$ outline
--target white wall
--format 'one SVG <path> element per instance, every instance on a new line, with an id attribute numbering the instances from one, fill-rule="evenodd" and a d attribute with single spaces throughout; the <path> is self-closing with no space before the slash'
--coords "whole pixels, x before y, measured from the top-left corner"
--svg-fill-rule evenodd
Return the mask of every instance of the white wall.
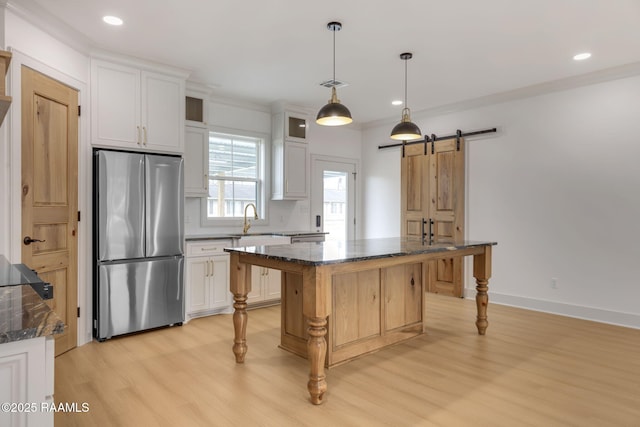
<path id="1" fill-rule="evenodd" d="M 499 133 L 469 140 L 467 144 L 467 239 L 488 240 L 499 242 L 494 250 L 493 277 L 490 283 L 490 297 L 493 301 L 640 328 L 640 265 L 637 244 L 640 238 L 640 168 L 637 163 L 640 158 L 640 77 L 636 76 L 494 105 L 426 118 L 414 113 L 413 118 L 424 133 L 453 134 L 457 128 L 466 131 L 497 127 Z M 390 143 L 388 133 L 391 126 L 383 125 L 366 129 L 363 134 L 363 158 L 366 200 L 365 237 L 398 235 L 400 228 L 400 149 L 377 150 L 377 145 Z M 472 277 L 467 277 L 467 295 L 474 296 Z M 552 277 L 557 279 L 557 289 L 551 287 Z"/>
<path id="2" fill-rule="evenodd" d="M 0 251 L 14 262 L 20 262 L 21 238 L 20 208 L 21 196 L 20 153 L 21 149 L 20 88 L 20 68 L 25 65 L 79 90 L 79 103 L 88 106 L 88 57 L 53 38 L 11 10 L 5 10 L 5 40 L 7 48 L 11 49 L 13 56 L 8 77 L 8 89 L 13 98 L 12 104 L 3 126 L 7 126 L 7 137 L 1 151 L 7 166 L 6 176 L 7 184 L 0 187 L 0 200 L 4 206 L 9 206 L 0 217 L 5 238 L 0 243 Z M 81 178 L 89 176 L 90 172 L 85 166 L 90 163 L 83 160 L 83 154 L 87 160 L 89 155 L 88 124 L 88 113 L 80 119 L 79 146 L 79 173 Z M 88 188 L 84 184 L 87 179 L 79 179 L 79 208 L 86 211 L 89 205 Z M 81 236 L 90 234 L 90 227 L 82 234 L 83 224 L 80 224 Z M 85 240 L 81 240 L 79 249 L 82 250 Z"/>
<path id="3" fill-rule="evenodd" d="M 83 213 L 83 220 L 79 223 L 78 238 L 78 301 L 82 310 L 78 325 L 78 345 L 91 340 L 91 288 L 84 285 L 91 282 L 90 252 L 91 244 L 90 184 L 91 180 L 90 160 L 88 91 L 89 73 L 89 57 L 52 37 L 27 20 L 14 9 L 5 11 L 5 39 L 6 47 L 11 49 L 13 54 L 8 81 L 8 85 L 13 101 L 3 127 L 7 127 L 7 136 L 0 151 L 3 165 L 6 165 L 6 185 L 0 186 L 0 205 L 9 206 L 0 213 L 0 233 L 3 237 L 0 241 L 0 253 L 4 254 L 13 262 L 21 262 L 21 116 L 21 81 L 20 74 L 22 66 L 27 66 L 51 77 L 79 91 L 79 102 L 84 108 L 83 116 L 79 118 L 79 163 L 78 167 L 79 185 L 78 192 L 79 208 Z"/>
<path id="4" fill-rule="evenodd" d="M 209 104 L 209 128 L 213 130 L 232 131 L 245 131 L 261 133 L 271 137 L 271 107 L 258 105 L 235 103 L 228 100 L 218 100 L 214 98 Z M 347 158 L 359 160 L 361 153 L 361 131 L 353 127 L 330 128 L 318 126 L 311 119 L 308 131 L 309 147 L 309 154 L 320 154 Z M 267 192 L 268 206 L 268 211 L 265 219 L 256 222 L 252 221 L 252 232 L 281 231 L 306 231 L 310 229 L 310 211 L 309 200 L 291 201 L 270 201 L 270 188 Z M 185 215 L 188 219 L 185 228 L 187 235 L 206 235 L 222 233 L 238 233 L 242 228 L 242 220 L 231 226 L 202 226 L 201 221 L 201 198 L 186 198 Z M 313 118 L 313 114 L 309 111 L 309 117 Z M 270 169 L 270 159 L 266 166 Z"/>

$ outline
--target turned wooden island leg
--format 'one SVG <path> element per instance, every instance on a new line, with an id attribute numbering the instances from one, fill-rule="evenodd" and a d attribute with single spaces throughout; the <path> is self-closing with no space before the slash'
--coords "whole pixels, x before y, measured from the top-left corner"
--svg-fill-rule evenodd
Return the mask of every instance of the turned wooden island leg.
<path id="1" fill-rule="evenodd" d="M 233 316 L 234 336 L 233 352 L 237 363 L 243 363 L 248 348 L 246 341 L 246 330 L 248 319 L 248 315 L 246 310 L 247 304 L 247 296 L 251 291 L 251 266 L 240 262 L 238 253 L 230 253 L 230 290 L 234 297 L 234 312 Z"/>
<path id="2" fill-rule="evenodd" d="M 488 282 L 491 275 L 491 246 L 486 246 L 482 254 L 474 255 L 474 265 L 473 272 L 477 284 L 476 288 L 477 292 L 476 296 L 477 312 L 477 317 L 476 326 L 480 335 L 484 335 L 488 326 L 487 314 L 488 298 Z"/>
<path id="3" fill-rule="evenodd" d="M 237 363 L 243 363 L 247 351 L 246 336 L 246 329 L 248 317 L 246 310 L 247 303 L 246 305 L 247 295 L 234 294 L 234 312 L 233 316 L 234 332 L 234 339 L 233 352 L 235 355 Z"/>
<path id="4" fill-rule="evenodd" d="M 321 266 L 309 266 L 304 268 L 302 273 L 303 283 L 303 313 L 308 323 L 307 355 L 309 362 L 310 371 L 307 386 L 311 402 L 317 405 L 321 404 L 328 387 L 326 382 L 325 365 L 327 349 L 327 343 L 326 339 L 328 318 L 331 312 L 331 275 Z"/>
<path id="5" fill-rule="evenodd" d="M 323 396 L 327 389 L 326 377 L 324 369 L 327 345 L 326 341 L 327 327 L 327 318 L 313 318 L 308 320 L 309 325 L 308 330 L 309 338 L 307 344 L 308 357 L 310 364 L 310 369 L 309 380 L 307 386 L 310 396 L 311 402 L 318 405 L 322 403 Z"/>

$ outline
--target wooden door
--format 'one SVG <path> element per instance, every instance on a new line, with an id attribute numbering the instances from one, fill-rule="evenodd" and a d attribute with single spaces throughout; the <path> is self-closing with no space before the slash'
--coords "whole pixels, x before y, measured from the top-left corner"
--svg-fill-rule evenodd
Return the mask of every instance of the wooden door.
<path id="1" fill-rule="evenodd" d="M 428 218 L 428 212 L 430 204 L 429 197 L 429 186 L 424 184 L 428 183 L 429 175 L 429 163 L 426 149 L 429 144 L 423 143 L 421 144 L 415 144 L 404 147 L 404 154 L 401 160 L 401 196 L 402 216 L 401 235 L 406 236 L 422 236 L 423 230 L 423 221 Z"/>
<path id="2" fill-rule="evenodd" d="M 430 155 L 430 174 L 429 185 L 430 203 L 428 217 L 433 221 L 431 227 L 434 240 L 464 240 L 464 200 L 465 196 L 464 175 L 464 141 L 461 137 L 459 142 L 455 139 L 437 141 Z M 431 276 L 429 282 L 429 291 L 456 296 L 462 296 L 463 290 L 463 257 L 434 260 L 436 267 L 431 269 Z"/>
<path id="3" fill-rule="evenodd" d="M 31 69 L 22 67 L 22 237 L 41 240 L 30 244 L 23 239 L 22 252 L 22 262 L 35 271 L 43 280 L 52 284 L 54 298 L 46 301 L 65 324 L 64 332 L 55 338 L 56 356 L 75 347 L 77 342 L 77 224 L 78 210 L 77 206 L 78 132 L 78 92 Z"/>
<path id="4" fill-rule="evenodd" d="M 431 230 L 433 240 L 460 240 L 464 238 L 464 202 L 465 196 L 464 139 L 453 139 L 404 146 L 404 155 L 401 161 L 401 235 L 406 236 L 423 236 L 427 239 Z M 462 297 L 464 272 L 462 258 L 451 258 L 430 262 L 427 290 L 431 292 Z"/>

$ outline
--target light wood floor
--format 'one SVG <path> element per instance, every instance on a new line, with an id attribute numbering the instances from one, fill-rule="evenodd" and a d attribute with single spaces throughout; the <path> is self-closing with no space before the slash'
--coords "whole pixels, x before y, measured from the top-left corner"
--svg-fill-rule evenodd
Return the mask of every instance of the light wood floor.
<path id="1" fill-rule="evenodd" d="M 307 361 L 278 348 L 280 313 L 279 306 L 249 311 L 248 352 L 245 364 L 236 365 L 231 349 L 233 334 L 230 314 L 197 319 L 181 327 L 169 328 L 82 346 L 55 358 L 55 401 L 89 403 L 89 413 L 55 414 L 56 426 L 432 426 L 640 426 L 640 331 L 496 305 L 489 305 L 489 328 L 485 337 L 476 335 L 474 301 L 428 295 L 427 305 L 429 328 L 422 336 L 329 370 L 327 377 L 329 387 L 323 406 L 312 406 L 306 388 L 308 369 Z"/>

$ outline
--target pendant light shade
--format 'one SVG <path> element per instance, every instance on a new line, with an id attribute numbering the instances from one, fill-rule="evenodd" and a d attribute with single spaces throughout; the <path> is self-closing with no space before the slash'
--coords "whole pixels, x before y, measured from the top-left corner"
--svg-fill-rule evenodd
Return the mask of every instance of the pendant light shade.
<path id="1" fill-rule="evenodd" d="M 352 117 L 350 112 L 347 107 L 341 104 L 337 96 L 336 88 L 332 86 L 332 96 L 328 103 L 320 109 L 317 115 L 316 123 L 326 126 L 338 126 L 348 124 L 352 122 Z"/>
<path id="2" fill-rule="evenodd" d="M 391 132 L 390 139 L 406 141 L 422 138 L 422 132 L 417 125 L 411 121 L 409 108 L 407 106 L 407 61 L 412 58 L 412 53 L 401 53 L 400 58 L 405 61 L 405 108 L 403 108 L 401 122 L 394 127 Z"/>
<path id="3" fill-rule="evenodd" d="M 335 86 L 333 86 L 331 98 L 326 105 L 321 108 L 317 114 L 316 123 L 325 126 L 338 126 L 348 124 L 353 121 L 351 114 L 347 107 L 340 103 Z M 341 30 L 342 26 L 340 22 L 331 22 L 326 25 L 328 29 L 333 32 L 333 82 L 336 82 L 335 75 L 335 32 Z"/>

